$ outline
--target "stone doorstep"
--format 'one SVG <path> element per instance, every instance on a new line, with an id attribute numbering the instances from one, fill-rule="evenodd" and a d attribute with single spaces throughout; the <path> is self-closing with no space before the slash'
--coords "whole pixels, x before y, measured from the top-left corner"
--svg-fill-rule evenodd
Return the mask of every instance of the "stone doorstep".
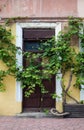
<path id="1" fill-rule="evenodd" d="M 48 114 L 44 112 L 22 112 L 24 113 L 16 114 L 17 117 L 22 117 L 35 118 L 64 118 L 62 117 L 55 117 L 57 116 L 50 114 L 52 113 L 48 113 Z"/>

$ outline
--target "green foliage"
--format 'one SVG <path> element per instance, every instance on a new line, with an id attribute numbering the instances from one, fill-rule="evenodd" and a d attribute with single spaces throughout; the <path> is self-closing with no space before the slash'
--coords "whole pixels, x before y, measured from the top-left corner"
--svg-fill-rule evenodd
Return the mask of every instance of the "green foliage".
<path id="1" fill-rule="evenodd" d="M 81 99 L 80 104 L 84 104 L 84 100 L 82 100 Z"/>
<path id="2" fill-rule="evenodd" d="M 17 50 L 14 44 L 12 43 L 13 37 L 11 34 L 11 30 L 7 30 L 5 26 L 0 25 L 0 60 L 2 60 L 5 64 L 7 67 L 7 69 L 5 70 L 1 70 L 1 67 L 0 70 L 0 91 L 4 91 L 4 86 L 3 81 L 5 76 L 10 75 L 8 74 L 13 75 L 11 74 L 15 75 L 16 67 L 16 57 L 15 59 L 16 50 Z"/>
<path id="3" fill-rule="evenodd" d="M 0 70 L 0 89 L 1 93 L 3 91 L 5 91 L 5 87 L 3 83 L 3 80 L 7 73 L 7 72 Z"/>
<path id="4" fill-rule="evenodd" d="M 18 68 L 16 65 L 16 60 L 17 62 L 16 56 L 15 56 L 17 52 L 20 54 L 18 50 L 19 50 L 12 42 L 13 37 L 11 34 L 11 30 L 7 31 L 6 28 L 0 25 L 0 60 L 1 60 L 6 64 L 7 68 L 7 70 L 5 71 L 0 70 L 0 88 L 1 92 L 3 87 L 4 89 L 3 81 L 4 77 L 8 75 L 14 75 L 17 79 L 18 80 L 22 82 L 22 88 L 26 88 L 25 96 L 30 96 L 35 91 L 35 87 L 40 87 L 42 93 L 47 93 L 48 91 L 46 90 L 44 85 L 42 81 L 45 79 L 47 80 L 51 80 L 52 75 L 56 75 L 60 69 L 62 71 L 63 75 L 69 70 L 73 73 L 72 74 L 76 75 L 77 79 L 75 86 L 80 86 L 80 84 L 84 84 L 84 78 L 83 80 L 84 70 L 84 52 L 76 52 L 76 50 L 71 45 L 71 41 L 72 37 L 76 35 L 80 41 L 82 45 L 83 48 L 84 46 L 84 34 L 81 33 L 81 28 L 83 27 L 82 20 L 80 19 L 69 18 L 69 25 L 67 29 L 60 32 L 57 39 L 54 37 L 46 41 L 41 43 L 41 45 L 39 49 L 39 52 L 35 53 L 29 52 L 22 52 L 24 58 L 28 63 L 26 67 L 24 68 Z M 53 99 L 54 98 L 58 96 L 55 94 L 52 95 Z"/>

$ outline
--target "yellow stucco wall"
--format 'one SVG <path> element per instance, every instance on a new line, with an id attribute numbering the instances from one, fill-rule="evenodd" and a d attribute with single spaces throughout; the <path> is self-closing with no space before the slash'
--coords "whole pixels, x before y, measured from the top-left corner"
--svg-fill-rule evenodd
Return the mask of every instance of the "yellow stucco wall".
<path id="1" fill-rule="evenodd" d="M 21 102 L 17 102 L 16 99 L 16 81 L 14 77 L 12 76 L 7 76 L 6 78 L 5 76 L 4 82 L 6 91 L 4 92 L 0 92 L 0 115 L 16 115 L 16 114 L 21 112 L 22 110 L 22 103 Z M 12 25 L 11 26 L 12 33 L 15 37 L 16 29 L 16 25 L 14 24 Z M 6 70 L 7 69 L 5 65 L 1 60 L 0 62 L 0 69 Z M 15 42 L 16 38 L 15 40 L 14 38 L 14 44 Z"/>
<path id="2" fill-rule="evenodd" d="M 74 86 L 76 79 L 76 78 L 73 74 L 71 86 L 69 90 L 69 94 L 73 97 L 78 101 L 80 101 L 80 90 Z M 70 72 L 67 72 L 65 76 L 65 84 L 67 87 L 69 80 Z M 69 103 L 77 103 L 75 101 L 68 97 L 67 98 L 66 102 Z"/>

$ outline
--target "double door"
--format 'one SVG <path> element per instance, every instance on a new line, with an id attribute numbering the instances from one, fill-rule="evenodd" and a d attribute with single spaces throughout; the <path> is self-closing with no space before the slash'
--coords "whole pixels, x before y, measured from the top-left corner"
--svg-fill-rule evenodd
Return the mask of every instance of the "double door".
<path id="1" fill-rule="evenodd" d="M 38 111 L 45 108 L 50 108 L 55 107 L 55 99 L 52 99 L 52 94 L 55 93 L 55 76 L 52 76 L 50 80 L 44 80 L 42 81 L 44 86 L 45 86 L 45 88 L 48 92 L 49 93 L 42 94 L 41 91 L 40 87 L 35 87 L 35 92 L 33 94 L 32 93 L 30 97 L 25 97 L 25 95 L 26 87 L 23 91 L 23 109 L 25 108 L 30 110 L 34 109 L 34 110 Z M 30 37 L 34 37 L 35 34 L 35 38 L 36 38 L 36 34 L 34 29 L 34 33 L 32 31 L 31 36 L 29 32 L 31 32 L 31 30 L 27 32 L 27 29 L 25 33 L 25 28 L 24 31 L 24 36 L 23 40 L 24 39 L 23 43 L 23 47 L 24 51 L 32 51 L 33 53 L 37 53 L 36 52 L 38 49 L 40 44 L 39 40 L 30 38 Z M 23 58 L 23 66 L 26 67 L 28 62 L 25 61 L 25 58 Z M 41 37 L 43 37 L 44 34 L 42 31 L 40 32 L 38 29 L 37 32 L 39 31 L 39 37 L 43 36 Z M 40 58 L 41 60 L 40 59 L 38 63 L 39 65 L 42 60 L 41 58 Z M 50 32 L 48 36 L 51 35 Z M 42 36 L 41 34 L 40 33 L 42 32 Z M 51 31 L 53 32 L 52 29 Z M 44 29 L 43 31 L 45 31 Z"/>

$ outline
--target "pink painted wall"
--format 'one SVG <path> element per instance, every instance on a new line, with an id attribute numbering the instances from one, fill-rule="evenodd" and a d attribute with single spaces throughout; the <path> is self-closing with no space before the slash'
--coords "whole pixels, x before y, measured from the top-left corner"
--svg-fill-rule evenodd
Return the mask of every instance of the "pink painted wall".
<path id="1" fill-rule="evenodd" d="M 19 17 L 17 16 L 23 17 L 27 17 L 25 16 L 30 17 L 63 17 L 70 16 L 74 15 L 72 16 L 77 16 L 77 0 L 0 0 L 0 17 Z"/>

